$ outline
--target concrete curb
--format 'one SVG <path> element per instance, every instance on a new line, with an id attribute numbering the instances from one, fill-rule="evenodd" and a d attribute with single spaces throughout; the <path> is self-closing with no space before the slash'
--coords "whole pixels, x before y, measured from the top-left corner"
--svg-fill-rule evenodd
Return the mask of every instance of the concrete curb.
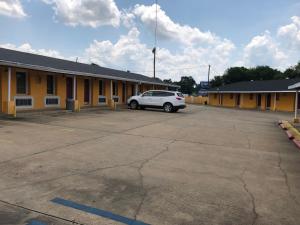
<path id="1" fill-rule="evenodd" d="M 279 121 L 278 124 L 283 130 L 285 130 L 286 133 L 289 139 L 293 141 L 296 146 L 300 149 L 300 132 L 295 128 L 294 127 L 290 122 L 286 121 Z"/>

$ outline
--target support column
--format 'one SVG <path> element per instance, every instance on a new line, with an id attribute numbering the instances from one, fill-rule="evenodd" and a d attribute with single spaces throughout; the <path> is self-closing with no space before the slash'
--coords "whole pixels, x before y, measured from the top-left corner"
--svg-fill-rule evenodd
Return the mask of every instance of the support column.
<path id="1" fill-rule="evenodd" d="M 294 118 L 294 122 L 299 122 L 299 120 L 297 116 L 298 106 L 298 94 L 299 90 L 297 89 L 296 88 L 295 99 L 295 111 Z"/>
<path id="2" fill-rule="evenodd" d="M 110 80 L 110 98 L 108 102 L 109 103 L 109 107 L 111 107 L 111 109 L 115 110 L 116 109 L 116 105 L 113 98 L 113 80 Z"/>
<path id="3" fill-rule="evenodd" d="M 138 95 L 138 85 L 140 84 L 136 84 L 135 87 L 135 95 Z"/>
<path id="4" fill-rule="evenodd" d="M 8 78 L 7 83 L 8 87 L 7 85 L 8 90 L 7 95 L 7 114 L 16 117 L 16 109 L 15 102 L 13 101 L 11 101 L 11 67 L 8 67 Z"/>
<path id="5" fill-rule="evenodd" d="M 128 82 L 124 81 L 124 85 L 123 86 L 125 90 L 123 92 L 125 96 L 124 95 L 124 100 L 125 100 L 124 104 L 127 104 L 127 83 Z"/>
<path id="6" fill-rule="evenodd" d="M 113 82 L 111 79 L 110 84 L 110 98 L 113 102 Z"/>
<path id="7" fill-rule="evenodd" d="M 277 93 L 275 91 L 274 98 L 274 111 L 276 111 L 276 105 Z"/>
<path id="8" fill-rule="evenodd" d="M 80 107 L 79 103 L 77 99 L 76 92 L 77 94 L 77 79 L 75 75 L 73 78 L 73 110 L 74 112 L 78 112 L 80 111 Z"/>

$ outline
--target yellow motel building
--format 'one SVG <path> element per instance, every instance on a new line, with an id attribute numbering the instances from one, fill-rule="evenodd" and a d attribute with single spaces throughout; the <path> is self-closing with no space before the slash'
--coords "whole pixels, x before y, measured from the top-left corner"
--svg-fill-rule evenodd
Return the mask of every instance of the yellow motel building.
<path id="1" fill-rule="evenodd" d="M 208 104 L 210 105 L 236 108 L 249 109 L 270 110 L 275 111 L 280 111 L 291 112 L 295 110 L 295 105 L 300 106 L 300 104 L 296 104 L 300 99 L 296 96 L 299 93 L 294 90 L 288 88 L 291 86 L 296 84 L 300 82 L 300 79 L 285 79 L 283 80 L 253 81 L 246 81 L 234 83 L 215 88 L 209 89 L 208 94 Z"/>
<path id="2" fill-rule="evenodd" d="M 0 114 L 16 115 L 16 111 L 29 110 L 60 109 L 67 109 L 77 111 L 84 107 L 95 107 L 103 105 L 107 105 L 112 107 L 118 104 L 126 104 L 126 100 L 131 96 L 152 89 L 162 89 L 177 88 L 178 86 L 165 83 L 157 78 L 153 78 L 134 73 L 102 67 L 95 64 L 87 64 L 54 58 L 33 54 L 0 48 Z"/>

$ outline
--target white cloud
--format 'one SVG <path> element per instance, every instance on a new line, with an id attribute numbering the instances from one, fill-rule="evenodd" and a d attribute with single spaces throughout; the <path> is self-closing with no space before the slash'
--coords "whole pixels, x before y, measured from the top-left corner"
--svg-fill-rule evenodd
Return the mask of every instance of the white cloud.
<path id="1" fill-rule="evenodd" d="M 249 43 L 245 46 L 244 51 L 244 61 L 245 65 L 250 66 L 263 65 L 267 65 L 272 66 L 277 68 L 281 68 L 286 66 L 286 60 L 288 59 L 288 55 L 281 49 L 280 48 L 279 43 L 271 36 L 270 32 L 266 31 L 264 34 L 253 37 Z"/>
<path id="2" fill-rule="evenodd" d="M 25 43 L 19 46 L 13 45 L 15 44 L 11 44 L 7 43 L 9 44 L 4 44 L 0 45 L 0 47 L 15 50 L 25 52 L 42 55 L 51 57 L 60 58 L 64 58 L 58 51 L 49 49 L 33 49 L 31 45 L 29 43 Z"/>
<path id="3" fill-rule="evenodd" d="M 290 66 L 295 65 L 300 59 L 299 55 L 300 47 L 300 17 L 294 15 L 291 19 L 291 23 L 283 26 L 280 26 L 277 31 L 277 34 L 273 35 L 268 31 L 261 35 L 258 35 L 252 38 L 250 42 L 244 47 L 242 60 L 241 60 L 236 64 L 246 66 L 267 65 L 283 70 Z"/>
<path id="4" fill-rule="evenodd" d="M 22 18 L 26 16 L 26 13 L 25 13 L 23 8 L 22 5 L 19 0 L 0 0 L 0 15 L 4 15 L 6 16 L 18 18 Z"/>
<path id="5" fill-rule="evenodd" d="M 282 37 L 281 41 L 282 41 L 284 46 L 291 50 L 295 50 L 299 51 L 300 49 L 300 17 L 296 16 L 291 17 L 292 23 L 289 24 L 281 27 L 280 27 L 277 34 L 281 39 Z"/>
<path id="6" fill-rule="evenodd" d="M 114 0 L 74 0 L 70 1 L 62 0 L 43 0 L 45 3 L 53 5 L 53 8 L 55 12 L 55 19 L 59 20 L 68 25 L 73 26 L 77 26 L 79 25 L 92 27 L 94 28 L 105 25 L 110 25 L 115 27 L 119 26 L 120 22 L 121 13 L 118 8 Z"/>
<path id="7" fill-rule="evenodd" d="M 123 35 L 114 44 L 110 41 L 98 41 L 96 40 L 86 49 L 84 58 L 88 59 L 88 61 L 104 66 L 141 73 L 149 76 L 153 76 L 153 55 L 151 51 L 152 49 L 140 41 L 139 37 L 140 31 L 134 26 L 128 33 L 127 35 Z M 206 79 L 207 73 L 207 67 L 210 62 L 214 62 L 214 69 L 218 71 L 222 71 L 225 69 L 228 62 L 229 55 L 232 48 L 228 47 L 227 43 L 213 48 L 207 48 L 186 46 L 178 52 L 174 53 L 164 48 L 158 48 L 157 55 L 157 76 L 163 79 L 172 78 L 172 80 L 179 80 L 181 76 L 193 76 L 198 81 Z"/>
<path id="8" fill-rule="evenodd" d="M 158 37 L 170 40 L 175 40 L 185 45 L 217 45 L 222 44 L 220 45 L 228 44 L 228 47 L 232 47 L 234 45 L 228 40 L 222 39 L 209 31 L 203 32 L 197 28 L 186 25 L 182 25 L 178 23 L 176 23 L 167 15 L 165 11 L 164 12 L 158 4 L 157 7 L 157 19 L 158 17 L 157 26 L 157 33 Z M 154 3 L 152 6 L 138 5 L 134 6 L 133 12 L 141 21 L 145 25 L 154 32 L 155 28 L 156 20 L 156 6 Z"/>

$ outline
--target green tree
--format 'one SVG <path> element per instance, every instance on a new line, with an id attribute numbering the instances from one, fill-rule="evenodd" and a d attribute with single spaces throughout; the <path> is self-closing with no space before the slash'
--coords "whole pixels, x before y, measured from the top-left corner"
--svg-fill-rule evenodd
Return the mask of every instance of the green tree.
<path id="1" fill-rule="evenodd" d="M 210 87 L 213 87 L 211 88 L 216 87 L 222 86 L 224 81 L 223 82 L 223 77 L 221 76 L 215 76 L 210 82 Z"/>
<path id="2" fill-rule="evenodd" d="M 192 76 L 182 76 L 180 81 L 178 82 L 176 82 L 174 83 L 180 86 L 180 90 L 182 93 L 192 95 L 190 94 L 194 93 L 195 88 L 196 84 L 196 83 Z"/>
<path id="3" fill-rule="evenodd" d="M 171 84 L 173 83 L 171 79 L 164 79 L 163 82 Z"/>
<path id="4" fill-rule="evenodd" d="M 287 78 L 291 78 L 289 79 L 296 78 L 300 78 L 300 62 L 299 60 L 298 64 L 285 70 L 284 75 Z"/>
<path id="5" fill-rule="evenodd" d="M 274 69 L 268 66 L 256 66 L 258 67 L 250 68 L 248 71 L 248 79 L 246 80 L 268 80 L 279 79 L 283 79 L 284 77 L 283 73 L 276 69 Z"/>

